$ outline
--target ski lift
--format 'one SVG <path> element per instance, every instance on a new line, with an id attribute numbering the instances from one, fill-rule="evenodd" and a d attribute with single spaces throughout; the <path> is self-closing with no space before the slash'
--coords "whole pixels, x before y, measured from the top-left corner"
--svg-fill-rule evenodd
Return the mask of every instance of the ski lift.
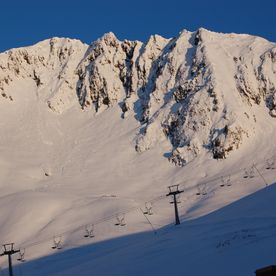
<path id="1" fill-rule="evenodd" d="M 201 183 L 203 184 L 198 184 L 197 187 L 197 191 L 196 195 L 199 195 L 197 196 L 202 195 L 207 195 L 207 188 L 206 183 Z"/>
<path id="2" fill-rule="evenodd" d="M 199 184 L 197 184 L 197 190 L 196 195 L 199 195 L 197 196 L 201 195 L 201 188 Z"/>
<path id="3" fill-rule="evenodd" d="M 202 191 L 202 195 L 207 195 L 207 185 L 205 182 L 202 186 L 202 190 L 200 191 Z"/>
<path id="4" fill-rule="evenodd" d="M 232 185 L 230 181 L 231 179 L 230 175 L 226 176 L 222 176 L 221 178 L 221 182 L 220 186 L 222 187 L 227 186 L 231 186 Z"/>
<path id="5" fill-rule="evenodd" d="M 125 219 L 124 215 L 117 215 L 116 219 L 115 226 L 125 226 L 126 225 L 125 220 Z"/>
<path id="6" fill-rule="evenodd" d="M 25 262 L 25 257 L 24 259 L 25 253 L 25 248 L 21 249 L 20 247 L 18 254 L 18 256 L 17 260 L 21 262 Z"/>
<path id="7" fill-rule="evenodd" d="M 254 178 L 254 166 L 253 164 L 250 168 L 244 169 L 244 174 L 243 178 Z"/>
<path id="8" fill-rule="evenodd" d="M 151 202 L 146 202 L 145 205 L 145 210 L 147 210 L 142 213 L 149 215 L 153 215 L 152 207 L 153 209 L 152 204 Z"/>
<path id="9" fill-rule="evenodd" d="M 89 238 L 93 238 L 94 236 L 94 225 L 86 225 L 85 228 L 85 232 L 84 237 Z"/>
<path id="10" fill-rule="evenodd" d="M 275 169 L 275 162 L 274 158 L 269 158 L 271 159 L 267 159 L 266 162 L 266 169 L 269 170 L 271 169 Z"/>
<path id="11" fill-rule="evenodd" d="M 52 249 L 62 249 L 62 237 L 60 236 L 54 236 L 53 239 L 53 244 Z"/>

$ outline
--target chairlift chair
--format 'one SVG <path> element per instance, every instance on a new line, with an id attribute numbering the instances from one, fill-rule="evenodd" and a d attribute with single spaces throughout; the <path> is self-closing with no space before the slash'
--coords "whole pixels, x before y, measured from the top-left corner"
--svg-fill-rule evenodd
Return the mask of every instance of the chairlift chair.
<path id="1" fill-rule="evenodd" d="M 89 238 L 93 238 L 94 236 L 94 232 L 93 234 L 94 230 L 94 226 L 92 225 L 88 226 L 90 225 L 86 225 L 85 228 L 85 233 L 84 237 Z"/>
<path id="2" fill-rule="evenodd" d="M 25 248 L 21 249 L 20 247 L 18 254 L 18 256 L 17 260 L 21 262 L 25 262 L 25 257 L 24 259 L 25 253 Z"/>
<path id="3" fill-rule="evenodd" d="M 120 216 L 118 215 L 116 218 L 115 226 L 125 226 L 126 225 L 124 215 Z"/>
<path id="4" fill-rule="evenodd" d="M 202 184 L 198 184 L 197 187 L 197 191 L 196 195 L 198 196 L 203 195 L 207 195 L 206 186 L 206 184 L 204 183 Z"/>
<path id="5" fill-rule="evenodd" d="M 126 226 L 126 224 L 124 218 L 122 218 L 120 225 L 121 226 Z"/>
<path id="6" fill-rule="evenodd" d="M 243 177 L 244 178 L 254 178 L 254 165 L 252 165 L 249 169 L 245 169 L 244 172 L 245 173 Z"/>
<path id="7" fill-rule="evenodd" d="M 145 205 L 146 212 L 145 210 L 143 213 L 149 215 L 153 215 L 152 209 L 152 205 L 151 202 L 146 202 Z"/>
<path id="8" fill-rule="evenodd" d="M 274 158 L 270 158 L 272 159 L 267 159 L 266 162 L 266 169 L 268 170 L 273 169 L 271 170 L 275 169 L 275 163 Z"/>
<path id="9" fill-rule="evenodd" d="M 117 215 L 116 219 L 115 226 L 119 226 L 120 224 L 120 219 Z"/>
<path id="10" fill-rule="evenodd" d="M 55 235 L 53 238 L 53 244 L 52 249 L 62 249 L 61 240 L 61 236 L 56 237 Z"/>
<path id="11" fill-rule="evenodd" d="M 230 175 L 226 176 L 222 176 L 221 178 L 221 182 L 220 186 L 223 187 L 227 186 L 231 186 L 230 179 Z"/>
<path id="12" fill-rule="evenodd" d="M 197 196 L 201 195 L 201 189 L 199 184 L 197 184 L 197 190 L 196 194 Z"/>

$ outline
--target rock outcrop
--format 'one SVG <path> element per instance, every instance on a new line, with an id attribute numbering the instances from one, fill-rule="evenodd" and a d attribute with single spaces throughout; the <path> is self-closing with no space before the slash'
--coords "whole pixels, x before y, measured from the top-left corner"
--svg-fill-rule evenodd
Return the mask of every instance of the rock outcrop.
<path id="1" fill-rule="evenodd" d="M 20 87 L 20 83 L 31 82 L 30 89 L 55 112 L 61 113 L 77 103 L 84 111 L 101 112 L 108 108 L 120 108 L 122 119 L 131 114 L 141 126 L 134 143 L 136 151 L 141 153 L 154 147 L 164 140 L 168 140 L 171 146 L 168 158 L 174 165 L 183 166 L 204 152 L 210 152 L 215 159 L 224 159 L 233 151 L 238 149 L 246 139 L 254 139 L 254 134 L 259 125 L 258 113 L 267 114 L 269 119 L 275 120 L 276 114 L 276 45 L 261 38 L 245 35 L 214 33 L 203 29 L 194 32 L 182 31 L 176 38 L 166 39 L 157 35 L 151 36 L 146 43 L 135 41 L 119 41 L 113 33 L 108 33 L 89 46 L 76 40 L 55 38 L 47 40 L 30 47 L 10 50 L 0 55 L 0 101 L 7 101 L 9 105 L 18 100 L 18 94 L 13 94 L 14 87 Z"/>

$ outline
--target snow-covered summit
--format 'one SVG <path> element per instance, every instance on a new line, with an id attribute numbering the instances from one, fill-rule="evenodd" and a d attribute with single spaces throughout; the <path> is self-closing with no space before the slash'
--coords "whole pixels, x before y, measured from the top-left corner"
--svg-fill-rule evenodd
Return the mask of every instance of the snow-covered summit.
<path id="1" fill-rule="evenodd" d="M 150 226 L 144 215 L 145 203 L 152 204 L 153 214 L 150 218 L 153 227 L 158 228 L 171 223 L 173 219 L 172 209 L 166 197 L 168 185 L 180 184 L 184 190 L 179 210 L 181 221 L 191 220 L 209 213 L 275 182 L 275 159 L 276 120 L 275 116 L 276 104 L 276 45 L 261 38 L 247 35 L 214 33 L 204 29 L 193 32 L 183 30 L 177 37 L 167 39 L 155 34 L 146 42 L 119 40 L 110 32 L 89 45 L 68 38 L 53 38 L 29 47 L 10 50 L 0 55 L 0 209 L 0 235 L 2 244 L 12 241 L 17 246 L 26 248 L 26 258 L 30 260 L 53 252 L 52 245 L 53 237 L 60 238 L 65 249 L 81 246 L 89 242 L 99 242 L 107 239 L 149 230 Z M 92 223 L 95 227 L 95 238 L 84 239 L 84 230 L 91 229 Z M 240 223 L 233 225 L 243 239 L 243 229 L 252 226 Z M 212 241 L 227 240 L 227 224 L 221 237 Z M 118 227 L 117 217 L 126 221 L 125 227 Z M 201 232 L 212 232 L 214 236 L 221 233 L 203 227 Z M 6 266 L 5 259 L 0 258 L 1 267 Z M 193 255 L 191 260 L 198 264 L 198 257 Z M 238 238 L 236 246 L 243 246 Z"/>
<path id="2" fill-rule="evenodd" d="M 166 39 L 158 35 L 152 35 L 146 43 L 135 41 L 119 41 L 113 33 L 108 33 L 88 46 L 77 40 L 62 38 L 49 39 L 30 47 L 10 50 L 0 55 L 0 79 L 1 101 L 11 105 L 13 101 L 20 101 L 20 88 L 28 83 L 34 94 L 45 102 L 53 111 L 61 113 L 78 103 L 83 110 L 89 109 L 96 113 L 113 106 L 120 107 L 122 119 L 130 113 L 141 123 L 140 131 L 136 138 L 136 152 L 143 152 L 151 148 L 159 141 L 168 140 L 171 145 L 169 158 L 173 163 L 182 166 L 204 152 L 211 151 L 214 158 L 224 158 L 232 151 L 239 148 L 245 139 L 252 139 L 260 129 L 261 116 L 271 115 L 266 120 L 276 120 L 276 90 L 275 63 L 276 46 L 262 38 L 246 35 L 214 33 L 201 28 L 195 32 L 182 31 L 176 38 Z M 27 94 L 32 98 L 32 91 Z"/>
<path id="3" fill-rule="evenodd" d="M 28 84 L 30 90 L 26 97 L 33 97 L 34 94 L 41 99 L 55 111 L 60 112 L 72 105 L 75 96 L 77 77 L 75 73 L 75 69 L 86 51 L 88 46 L 79 41 L 65 38 L 54 38 L 45 40 L 30 47 L 13 49 L 4 53 L 0 54 L 0 66 L 1 70 L 0 85 L 2 100 L 13 101 L 20 101 L 20 89 Z"/>

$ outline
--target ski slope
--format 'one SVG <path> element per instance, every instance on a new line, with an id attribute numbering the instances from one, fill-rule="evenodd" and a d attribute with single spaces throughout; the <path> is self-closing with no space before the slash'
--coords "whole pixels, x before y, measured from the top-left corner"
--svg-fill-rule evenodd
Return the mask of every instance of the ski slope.
<path id="1" fill-rule="evenodd" d="M 179 226 L 167 226 L 158 230 L 156 235 L 149 231 L 137 234 L 127 235 L 119 238 L 111 239 L 91 245 L 87 245 L 73 249 L 66 250 L 50 256 L 22 264 L 16 270 L 21 271 L 22 275 L 31 275 L 39 271 L 39 275 L 168 275 L 172 273 L 176 275 L 248 275 L 255 275 L 255 269 L 276 263 L 274 255 L 276 218 L 274 213 L 275 207 L 275 199 L 276 188 L 275 184 L 243 198 L 216 211 L 196 219 L 186 220 Z"/>
<path id="2" fill-rule="evenodd" d="M 147 43 L 119 41 L 110 33 L 88 46 L 76 40 L 54 38 L 26 48 L 16 49 L 0 54 L 0 151 L 0 243 L 14 242 L 16 248 L 25 249 L 26 262 L 22 264 L 13 257 L 16 273 L 24 275 L 165 275 L 171 273 L 193 275 L 253 275 L 256 268 L 274 263 L 272 250 L 275 246 L 274 229 L 274 205 L 276 160 L 274 100 L 276 82 L 275 73 L 275 44 L 260 38 L 244 35 L 214 33 L 201 29 L 194 33 L 182 31 L 177 38 L 167 39 L 153 35 Z M 182 224 L 175 228 L 173 208 L 167 195 L 169 185 L 177 184 L 184 190 L 180 198 L 179 210 Z M 1 274 L 6 273 L 7 259 L 0 257 Z M 86 230 L 93 229 L 94 238 L 85 238 Z M 151 206 L 153 215 L 143 215 L 146 206 Z M 60 242 L 61 250 L 52 249 L 53 241 Z M 117 218 L 127 225 L 116 226 Z"/>

